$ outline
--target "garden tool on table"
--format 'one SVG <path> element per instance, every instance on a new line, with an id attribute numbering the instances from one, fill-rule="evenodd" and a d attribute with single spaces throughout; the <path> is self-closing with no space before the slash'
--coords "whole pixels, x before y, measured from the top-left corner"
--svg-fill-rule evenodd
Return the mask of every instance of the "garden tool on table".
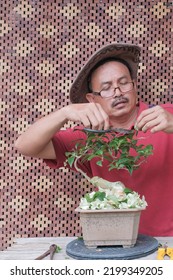
<path id="1" fill-rule="evenodd" d="M 172 248 L 166 246 L 158 248 L 157 255 L 157 260 L 164 260 L 164 257 L 167 256 L 168 256 L 170 260 L 173 260 L 173 248 Z"/>
<path id="2" fill-rule="evenodd" d="M 45 258 L 46 256 L 50 255 L 50 260 L 54 259 L 53 258 L 54 253 L 56 252 L 57 246 L 58 245 L 52 244 L 49 248 L 49 250 L 48 250 L 44 253 L 35 259 L 36 260 L 41 260 Z"/>

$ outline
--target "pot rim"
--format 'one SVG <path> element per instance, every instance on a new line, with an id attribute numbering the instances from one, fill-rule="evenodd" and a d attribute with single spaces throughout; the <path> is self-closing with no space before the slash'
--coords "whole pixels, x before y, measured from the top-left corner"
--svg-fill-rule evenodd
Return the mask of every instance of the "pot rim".
<path id="1" fill-rule="evenodd" d="M 79 207 L 78 206 L 75 210 L 75 212 L 84 213 L 102 213 L 107 212 L 105 213 L 114 212 L 120 212 L 118 213 L 123 212 L 139 212 L 146 209 L 146 207 L 136 208 L 119 209 L 90 209 L 88 210 L 82 209 Z"/>

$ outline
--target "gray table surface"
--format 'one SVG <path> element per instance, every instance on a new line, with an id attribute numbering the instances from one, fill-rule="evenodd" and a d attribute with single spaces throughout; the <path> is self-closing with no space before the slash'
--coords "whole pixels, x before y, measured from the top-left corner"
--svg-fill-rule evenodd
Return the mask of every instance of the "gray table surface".
<path id="1" fill-rule="evenodd" d="M 53 260 L 67 260 L 72 259 L 66 253 L 66 245 L 73 240 L 77 238 L 75 237 L 36 237 L 34 238 L 18 238 L 14 240 L 14 244 L 5 250 L 4 251 L 0 251 L 0 260 L 33 260 L 48 250 L 50 245 L 54 244 L 58 245 L 61 249 L 60 252 L 54 254 Z M 173 237 L 157 237 L 158 242 L 163 245 L 167 245 L 169 247 L 173 248 Z M 155 252 L 147 256 L 143 257 L 137 260 L 156 260 L 157 258 L 157 251 L 155 251 Z M 44 258 L 44 260 L 49 259 L 49 255 L 48 257 Z M 167 257 L 164 258 L 167 259 Z"/>

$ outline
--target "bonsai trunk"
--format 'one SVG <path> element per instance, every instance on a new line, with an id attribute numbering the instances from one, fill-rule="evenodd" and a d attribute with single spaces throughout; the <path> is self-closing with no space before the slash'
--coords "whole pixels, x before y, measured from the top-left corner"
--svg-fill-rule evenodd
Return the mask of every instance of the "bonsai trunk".
<path id="1" fill-rule="evenodd" d="M 114 188 L 115 190 L 118 187 L 119 190 L 120 184 L 122 188 L 125 188 L 124 184 L 120 182 L 111 182 L 101 178 L 97 176 L 95 176 L 91 178 L 77 166 L 77 162 L 80 157 L 77 157 L 74 162 L 74 166 L 76 170 L 84 176 L 88 181 L 90 183 L 94 186 L 96 187 L 100 187 L 104 189 L 110 189 L 110 190 Z"/>

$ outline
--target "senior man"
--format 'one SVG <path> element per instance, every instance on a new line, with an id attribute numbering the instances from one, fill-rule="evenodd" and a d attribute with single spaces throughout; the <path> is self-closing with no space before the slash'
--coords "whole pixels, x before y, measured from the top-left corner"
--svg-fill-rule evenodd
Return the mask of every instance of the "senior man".
<path id="1" fill-rule="evenodd" d="M 113 170 L 109 172 L 106 171 L 106 160 L 102 167 L 96 165 L 94 159 L 89 162 L 84 162 L 80 163 L 80 167 L 89 177 L 98 176 L 110 181 L 121 181 L 128 187 L 145 196 L 148 206 L 146 210 L 142 213 L 139 231 L 141 233 L 156 236 L 173 236 L 173 174 L 172 170 L 173 162 L 173 105 L 167 104 L 152 107 L 139 101 L 137 95 L 137 73 L 140 55 L 140 48 L 135 45 L 113 43 L 103 47 L 91 56 L 79 73 L 71 87 L 70 93 L 70 97 L 72 104 L 66 106 L 42 118 L 29 127 L 27 131 L 20 135 L 16 142 L 16 148 L 24 155 L 33 157 L 42 158 L 52 168 L 59 168 L 63 166 L 66 159 L 65 153 L 71 150 L 78 139 L 87 137 L 83 132 L 72 128 L 66 129 L 60 129 L 69 121 L 80 123 L 84 127 L 95 129 L 121 128 L 130 129 L 135 126 L 139 129 L 138 136 L 140 143 L 145 145 L 152 144 L 154 150 L 153 155 L 148 158 L 146 163 L 142 164 L 139 169 L 134 171 L 131 176 L 126 170 Z"/>

